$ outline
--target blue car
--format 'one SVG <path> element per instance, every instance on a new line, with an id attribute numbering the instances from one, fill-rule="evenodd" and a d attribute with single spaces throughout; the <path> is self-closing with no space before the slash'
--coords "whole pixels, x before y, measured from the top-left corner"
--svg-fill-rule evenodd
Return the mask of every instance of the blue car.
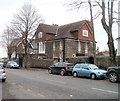
<path id="1" fill-rule="evenodd" d="M 73 69 L 72 73 L 74 77 L 80 76 L 89 77 L 92 79 L 93 79 L 100 78 L 98 79 L 106 78 L 106 75 L 107 71 L 100 69 L 95 65 L 93 64 L 82 63 L 80 64 L 76 64 Z"/>

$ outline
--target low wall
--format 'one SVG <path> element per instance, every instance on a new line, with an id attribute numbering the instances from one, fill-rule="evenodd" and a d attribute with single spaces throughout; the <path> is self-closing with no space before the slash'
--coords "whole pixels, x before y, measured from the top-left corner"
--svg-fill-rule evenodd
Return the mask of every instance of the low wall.
<path id="1" fill-rule="evenodd" d="M 112 59 L 110 57 L 106 56 L 97 56 L 96 59 L 96 65 L 100 68 L 105 69 L 110 66 L 113 66 L 112 61 Z M 67 62 L 70 62 L 75 64 L 78 63 L 89 63 L 89 57 L 87 56 L 83 56 L 79 57 L 76 57 L 68 59 Z M 117 64 L 117 66 L 120 66 L 120 56 L 116 58 Z"/>
<path id="2" fill-rule="evenodd" d="M 54 64 L 54 60 L 52 59 L 35 59 L 31 58 L 30 60 L 29 58 L 28 67 L 33 68 L 41 68 L 46 69 L 50 66 Z"/>

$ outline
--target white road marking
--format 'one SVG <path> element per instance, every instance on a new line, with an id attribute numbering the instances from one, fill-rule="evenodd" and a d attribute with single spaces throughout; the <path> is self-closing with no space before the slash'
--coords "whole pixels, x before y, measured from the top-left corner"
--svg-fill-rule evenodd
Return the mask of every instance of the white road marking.
<path id="1" fill-rule="evenodd" d="M 118 94 L 118 92 L 107 90 L 96 88 L 92 88 L 90 89 L 97 90 L 105 92 L 113 93 Z"/>

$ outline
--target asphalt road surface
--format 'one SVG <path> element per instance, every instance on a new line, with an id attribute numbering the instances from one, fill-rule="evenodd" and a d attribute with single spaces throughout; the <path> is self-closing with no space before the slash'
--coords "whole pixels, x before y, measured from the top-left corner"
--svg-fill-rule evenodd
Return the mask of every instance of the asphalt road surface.
<path id="1" fill-rule="evenodd" d="M 50 74 L 46 71 L 48 70 L 39 69 L 35 70 L 13 69 L 6 69 L 7 75 L 7 79 L 5 83 L 1 83 L 0 81 L 2 87 L 1 86 L 0 89 L 2 88 L 2 95 L 1 94 L 0 98 L 2 97 L 2 99 L 118 99 L 118 92 L 119 94 L 118 87 L 118 83 L 111 83 L 107 80 L 92 80 L 88 78 L 78 78 L 71 76 L 63 76 L 54 74 Z"/>

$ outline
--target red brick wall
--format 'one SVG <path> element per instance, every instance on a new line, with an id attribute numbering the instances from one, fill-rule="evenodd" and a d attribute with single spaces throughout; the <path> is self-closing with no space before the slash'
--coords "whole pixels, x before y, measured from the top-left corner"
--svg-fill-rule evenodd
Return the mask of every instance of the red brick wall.
<path id="1" fill-rule="evenodd" d="M 54 35 L 46 34 L 45 40 L 48 40 L 52 38 L 53 36 L 54 38 Z"/>
<path id="2" fill-rule="evenodd" d="M 91 32 L 90 31 L 89 26 L 88 28 L 87 24 L 84 24 L 80 30 L 80 32 L 78 34 L 78 39 L 85 40 L 93 40 L 93 36 Z M 83 36 L 82 33 L 83 30 L 88 30 L 88 37 Z"/>

